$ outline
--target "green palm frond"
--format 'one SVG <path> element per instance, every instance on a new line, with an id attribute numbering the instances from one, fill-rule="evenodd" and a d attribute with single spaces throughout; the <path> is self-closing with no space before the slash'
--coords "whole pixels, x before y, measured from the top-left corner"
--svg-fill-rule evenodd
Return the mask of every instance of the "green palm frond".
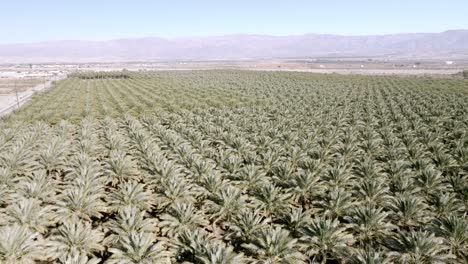
<path id="1" fill-rule="evenodd" d="M 116 217 L 105 224 L 105 226 L 113 233 L 105 238 L 105 244 L 114 244 L 118 242 L 121 238 L 127 236 L 132 233 L 153 233 L 157 231 L 157 223 L 156 219 L 147 217 L 144 211 L 139 210 L 139 208 L 135 206 L 125 206 L 118 212 Z"/>
<path id="2" fill-rule="evenodd" d="M 65 222 L 55 230 L 55 232 L 49 237 L 47 245 L 47 252 L 50 257 L 57 258 L 63 261 L 68 258 L 83 254 L 92 256 L 97 253 L 103 251 L 104 247 L 101 243 L 104 237 L 102 232 L 92 228 L 90 223 L 77 220 L 72 220 Z"/>
<path id="3" fill-rule="evenodd" d="M 354 237 L 346 231 L 345 227 L 341 226 L 339 221 L 335 219 L 334 220 L 325 218 L 316 218 L 308 225 L 300 230 L 303 236 L 300 238 L 301 245 L 306 255 L 316 261 L 321 260 L 324 264 L 328 258 L 338 260 L 346 257 L 349 253 L 349 246 L 354 243 Z"/>
<path id="4" fill-rule="evenodd" d="M 156 239 L 154 235 L 150 233 L 143 233 L 131 232 L 131 233 L 121 238 L 117 247 L 110 248 L 109 250 L 112 254 L 107 263 L 116 264 L 140 264 L 167 263 L 171 263 L 170 259 L 172 255 L 172 253 L 166 249 L 163 242 L 156 242 Z"/>
<path id="5" fill-rule="evenodd" d="M 6 209 L 6 213 L 7 221 L 13 224 L 17 224 L 24 227 L 28 228 L 32 231 L 37 232 L 42 234 L 46 232 L 48 226 L 52 226 L 56 221 L 57 216 L 55 212 L 55 207 L 48 205 L 41 205 L 40 201 L 32 199 L 20 199 L 17 203 L 12 205 Z"/>
<path id="6" fill-rule="evenodd" d="M 43 242 L 38 233 L 29 231 L 28 228 L 17 225 L 6 226 L 0 227 L 0 263 L 13 264 L 19 263 L 24 264 L 32 264 L 45 259 Z"/>
<path id="7" fill-rule="evenodd" d="M 299 252 L 298 247 L 297 240 L 290 237 L 289 232 L 278 227 L 275 228 L 271 227 L 261 229 L 257 234 L 255 238 L 247 244 L 243 244 L 244 248 L 255 254 L 259 261 L 254 262 L 261 263 L 305 263 L 304 261 L 305 257 Z"/>
<path id="8" fill-rule="evenodd" d="M 162 229 L 162 233 L 167 235 L 170 237 L 175 237 L 183 230 L 190 230 L 195 228 L 201 226 L 207 225 L 209 222 L 199 212 L 192 204 L 186 203 L 177 203 L 170 208 L 168 213 L 161 216 L 161 221 L 159 225 Z"/>
<path id="9" fill-rule="evenodd" d="M 112 192 L 109 196 L 109 204 L 111 210 L 119 210 L 124 207 L 130 205 L 135 206 L 142 210 L 148 210 L 152 208 L 153 204 L 151 192 L 146 189 L 144 184 L 139 183 L 132 181 L 122 183 L 116 191 Z"/>
<path id="10" fill-rule="evenodd" d="M 424 231 L 425 232 L 401 232 L 390 241 L 389 246 L 392 249 L 391 256 L 401 263 L 416 264 L 430 264 L 428 263 L 439 264 L 446 263 L 452 260 L 454 256 L 450 254 L 446 245 L 444 245 L 442 239 Z"/>

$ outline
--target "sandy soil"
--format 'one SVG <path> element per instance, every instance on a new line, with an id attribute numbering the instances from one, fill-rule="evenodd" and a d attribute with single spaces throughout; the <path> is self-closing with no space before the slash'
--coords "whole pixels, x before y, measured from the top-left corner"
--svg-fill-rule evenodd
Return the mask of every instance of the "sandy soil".
<path id="1" fill-rule="evenodd" d="M 7 114 L 17 109 L 18 105 L 18 104 L 15 92 L 10 94 L 4 95 L 0 95 L 0 116 L 6 115 Z M 48 81 L 44 84 L 39 84 L 25 91 L 21 92 L 18 93 L 19 105 L 20 106 L 27 102 L 33 94 L 34 94 L 50 87 L 52 83 L 52 81 Z M 56 79 L 59 80 L 65 77 L 60 77 Z"/>

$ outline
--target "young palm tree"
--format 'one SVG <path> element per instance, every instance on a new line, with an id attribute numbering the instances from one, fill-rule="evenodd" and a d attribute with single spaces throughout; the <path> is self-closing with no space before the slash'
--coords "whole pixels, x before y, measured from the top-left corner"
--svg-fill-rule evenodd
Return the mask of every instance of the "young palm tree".
<path id="1" fill-rule="evenodd" d="M 34 159 L 32 155 L 33 151 L 30 151 L 30 146 L 28 145 L 28 141 L 22 141 L 15 144 L 10 148 L 8 152 L 2 152 L 0 156 L 0 165 L 4 168 L 11 172 L 12 175 L 17 175 L 26 174 L 32 171 L 37 167 L 37 163 Z"/>
<path id="2" fill-rule="evenodd" d="M 57 202 L 57 214 L 61 220 L 74 219 L 82 219 L 86 220 L 91 221 L 91 217 L 95 217 L 99 218 L 102 217 L 102 213 L 107 211 L 107 206 L 102 200 L 102 193 L 97 191 L 91 192 L 84 188 L 86 187 L 72 187 L 66 190 L 61 196 Z"/>
<path id="3" fill-rule="evenodd" d="M 359 249 L 354 252 L 353 256 L 349 259 L 349 263 L 352 264 L 388 264 L 392 263 L 392 259 L 388 257 L 382 252 L 375 251 L 375 250 L 370 248 L 366 248 L 364 249 Z"/>
<path id="4" fill-rule="evenodd" d="M 292 180 L 296 173 L 296 167 L 295 167 L 289 162 L 281 162 L 277 164 L 272 168 L 272 178 L 273 182 L 282 187 L 287 187 L 291 180 Z"/>
<path id="5" fill-rule="evenodd" d="M 246 262 L 242 253 L 239 254 L 234 252 L 232 247 L 227 247 L 219 243 L 215 243 L 214 245 L 209 246 L 205 255 L 198 258 L 199 261 L 204 264 L 241 264 Z"/>
<path id="6" fill-rule="evenodd" d="M 308 225 L 312 220 L 311 218 L 312 212 L 308 210 L 306 210 L 302 208 L 289 208 L 291 209 L 285 211 L 282 216 L 281 219 L 281 223 L 295 236 L 300 236 L 299 233 L 300 229 Z"/>
<path id="7" fill-rule="evenodd" d="M 201 178 L 199 182 L 196 184 L 198 184 L 203 188 L 204 188 L 206 192 L 205 193 L 206 196 L 214 195 L 222 189 L 220 188 L 225 188 L 227 181 L 222 178 L 224 177 L 213 172 Z"/>
<path id="8" fill-rule="evenodd" d="M 464 211 L 464 207 L 462 202 L 458 199 L 454 193 L 452 193 L 446 192 L 448 193 L 443 193 L 439 195 L 435 195 L 430 198 L 431 210 L 431 211 L 435 213 L 437 218 L 442 217 L 449 216 L 453 214 L 460 214 Z"/>
<path id="9" fill-rule="evenodd" d="M 289 206 L 289 203 L 291 199 L 291 193 L 283 193 L 282 189 L 273 184 L 269 183 L 264 185 L 260 188 L 257 191 L 254 195 L 256 199 L 255 199 L 254 203 L 256 204 L 258 208 L 262 210 L 267 217 L 272 216 L 280 212 Z"/>
<path id="10" fill-rule="evenodd" d="M 6 209 L 6 217 L 7 221 L 13 224 L 14 223 L 27 228 L 32 231 L 37 232 L 44 234 L 46 231 L 48 226 L 50 226 L 54 224 L 57 217 L 54 211 L 54 207 L 49 205 L 41 206 L 41 202 L 37 200 L 31 199 L 20 199 L 17 203 L 13 204 Z"/>
<path id="11" fill-rule="evenodd" d="M 386 236 L 390 235 L 391 231 L 397 227 L 389 223 L 387 218 L 389 213 L 383 212 L 383 208 L 377 208 L 370 205 L 366 206 L 355 208 L 350 216 L 344 217 L 350 224 L 351 222 L 350 228 L 354 231 L 356 240 L 363 246 L 372 246 L 377 244 L 381 242 Z"/>
<path id="12" fill-rule="evenodd" d="M 154 235 L 150 233 L 132 232 L 126 236 L 123 236 L 120 240 L 117 247 L 110 248 L 109 250 L 112 254 L 107 263 L 116 264 L 134 264 L 171 263 L 170 259 L 172 255 L 171 251 L 167 251 L 163 242 L 156 242 L 156 239 Z"/>
<path id="13" fill-rule="evenodd" d="M 49 257 L 57 258 L 62 261 L 70 257 L 83 254 L 92 255 L 105 249 L 101 243 L 103 239 L 103 233 L 97 230 L 92 228 L 90 222 L 83 222 L 79 220 L 65 221 L 59 228 L 58 227 L 55 231 L 49 238 L 49 242 L 47 244 L 47 252 Z"/>
<path id="14" fill-rule="evenodd" d="M 0 167 L 0 184 L 5 187 L 8 188 L 15 188 L 19 182 L 20 182 L 21 178 L 16 176 L 13 172 L 12 170 L 7 167 Z"/>
<path id="15" fill-rule="evenodd" d="M 0 263 L 13 264 L 19 263 L 24 264 L 32 264 L 37 262 L 35 261 L 45 260 L 44 248 L 43 247 L 43 242 L 40 238 L 38 233 L 31 232 L 28 228 L 17 225 L 6 226 L 0 227 Z"/>
<path id="16" fill-rule="evenodd" d="M 176 243 L 178 247 L 177 260 L 181 262 L 185 260 L 195 262 L 196 260 L 207 256 L 208 246 L 213 242 L 213 236 L 209 234 L 200 228 L 189 230 L 182 230 L 177 238 Z"/>
<path id="17" fill-rule="evenodd" d="M 304 256 L 299 252 L 298 247 L 297 240 L 290 237 L 289 232 L 278 227 L 274 228 L 270 226 L 260 230 L 256 235 L 255 239 L 246 244 L 243 245 L 244 248 L 254 253 L 257 259 L 254 263 L 269 263 L 273 264 L 288 263 L 304 263 Z"/>
<path id="18" fill-rule="evenodd" d="M 115 219 L 112 219 L 104 225 L 113 233 L 105 238 L 104 244 L 113 245 L 120 241 L 121 238 L 124 237 L 133 232 L 142 233 L 154 233 L 157 229 L 157 224 L 156 219 L 152 218 L 145 218 L 145 213 L 135 206 L 125 206 L 119 211 Z"/>
<path id="19" fill-rule="evenodd" d="M 411 229 L 417 226 L 422 223 L 426 223 L 430 217 L 427 210 L 427 205 L 417 196 L 401 195 L 393 198 L 390 205 L 390 209 L 394 212 L 390 215 L 398 226 L 402 228 Z"/>
<path id="20" fill-rule="evenodd" d="M 72 254 L 67 257 L 64 261 L 63 263 L 72 264 L 99 264 L 101 261 L 101 259 L 93 257 L 89 257 L 85 254 L 81 253 L 81 254 L 76 253 L 78 254 Z"/>
<path id="21" fill-rule="evenodd" d="M 270 222 L 270 219 L 265 218 L 261 215 L 260 210 L 243 209 L 243 210 L 234 216 L 233 221 L 232 232 L 237 239 L 244 242 L 253 240 L 256 234 L 266 225 Z"/>
<path id="22" fill-rule="evenodd" d="M 443 240 L 425 231 L 423 232 L 401 232 L 390 241 L 389 246 L 393 250 L 390 255 L 396 259 L 399 263 L 418 264 L 440 264 L 449 262 L 454 256 L 448 253 L 449 251 L 447 246 L 443 244 Z"/>
<path id="23" fill-rule="evenodd" d="M 130 205 L 135 206 L 141 210 L 146 211 L 151 209 L 153 203 L 152 196 L 150 191 L 145 190 L 145 185 L 138 183 L 134 181 L 131 181 L 122 183 L 116 191 L 112 192 L 109 196 L 109 204 L 111 210 L 119 210 L 125 207 Z"/>
<path id="24" fill-rule="evenodd" d="M 260 185 L 265 183 L 266 181 L 266 175 L 261 169 L 261 168 L 252 164 L 251 164 L 244 166 L 239 172 L 233 175 L 233 179 L 240 182 L 239 186 L 243 190 L 244 194 L 246 192 L 252 192 L 257 189 Z"/>
<path id="25" fill-rule="evenodd" d="M 436 219 L 434 225 L 434 230 L 437 235 L 444 237 L 450 247 L 451 252 L 455 255 L 461 260 L 468 260 L 468 221 L 465 215 L 459 216 L 453 214 L 451 215 Z"/>
<path id="26" fill-rule="evenodd" d="M 33 174 L 29 175 L 18 185 L 18 189 L 15 195 L 19 199 L 20 198 L 35 199 L 45 203 L 52 204 L 56 203 L 57 198 L 55 193 L 58 192 L 57 182 L 50 178 L 44 170 L 36 170 Z"/>
<path id="27" fill-rule="evenodd" d="M 338 159 L 334 163 L 333 167 L 329 168 L 326 172 L 322 177 L 322 180 L 326 182 L 327 186 L 329 186 L 329 188 L 344 188 L 350 186 L 354 179 L 354 177 L 350 169 L 350 164 Z"/>
<path id="28" fill-rule="evenodd" d="M 421 188 L 425 195 L 429 196 L 430 195 L 436 195 L 446 191 L 448 186 L 442 176 L 441 172 L 433 168 L 433 166 L 426 166 L 419 172 L 415 179 L 416 185 Z"/>
<path id="29" fill-rule="evenodd" d="M 45 170 L 48 174 L 49 173 L 55 170 L 61 170 L 64 168 L 66 156 L 69 148 L 67 147 L 68 145 L 66 138 L 60 137 L 55 137 L 43 148 L 40 149 L 38 162 L 41 168 Z"/>
<path id="30" fill-rule="evenodd" d="M 387 206 L 391 199 L 389 189 L 382 178 L 374 178 L 370 179 L 364 179 L 360 181 L 358 185 L 354 188 L 354 192 L 358 199 L 361 203 L 366 205 L 381 206 Z"/>
<path id="31" fill-rule="evenodd" d="M 306 256 L 310 257 L 314 261 L 321 261 L 321 263 L 326 263 L 328 259 L 339 260 L 345 258 L 349 254 L 348 249 L 354 242 L 353 236 L 346 232 L 346 227 L 340 227 L 340 222 L 336 219 L 317 218 L 308 225 L 300 230 L 303 236 L 300 240 L 302 248 Z"/>
<path id="32" fill-rule="evenodd" d="M 134 180 L 138 178 L 139 171 L 136 169 L 136 165 L 134 161 L 124 151 L 115 150 L 110 152 L 108 161 L 106 159 L 105 170 L 105 174 L 112 186 L 116 186 L 117 184 L 125 182 L 129 180 Z"/>
<path id="33" fill-rule="evenodd" d="M 321 210 L 322 210 L 324 215 L 334 218 L 337 217 L 341 217 L 347 215 L 352 206 L 356 204 L 352 196 L 352 193 L 344 189 L 340 188 L 334 188 L 329 190 L 329 192 L 320 203 Z"/>
<path id="34" fill-rule="evenodd" d="M 183 230 L 191 230 L 199 226 L 203 226 L 209 223 L 197 209 L 192 204 L 188 203 L 181 203 L 179 202 L 172 206 L 168 213 L 161 216 L 162 221 L 158 224 L 161 228 L 162 233 L 171 237 L 175 237 Z"/>
<path id="35" fill-rule="evenodd" d="M 208 212 L 211 213 L 211 219 L 213 219 L 212 226 L 214 232 L 216 233 L 217 228 L 216 227 L 217 222 L 221 220 L 229 220 L 237 214 L 244 206 L 244 199 L 239 189 L 230 185 L 225 188 L 223 188 L 215 195 L 209 198 L 207 202 Z"/>
<path id="36" fill-rule="evenodd" d="M 323 194 L 324 188 L 323 182 L 320 181 L 320 177 L 316 174 L 312 173 L 308 171 L 300 171 L 290 182 L 289 186 L 292 188 L 292 197 L 295 202 L 299 203 L 302 207 L 307 208 L 311 208 L 312 206 L 311 202 L 314 198 L 319 196 Z"/>
<path id="37" fill-rule="evenodd" d="M 194 203 L 199 195 L 200 192 L 191 184 L 185 180 L 182 176 L 173 176 L 169 178 L 162 180 L 160 184 L 156 186 L 155 195 L 155 203 L 158 208 L 165 208 L 174 204 L 177 202 L 190 202 Z"/>

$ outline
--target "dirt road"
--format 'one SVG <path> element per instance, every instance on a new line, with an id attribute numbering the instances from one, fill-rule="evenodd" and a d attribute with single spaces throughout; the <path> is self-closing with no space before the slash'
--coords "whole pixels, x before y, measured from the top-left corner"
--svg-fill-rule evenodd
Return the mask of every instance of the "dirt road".
<path id="1" fill-rule="evenodd" d="M 52 80 L 45 83 L 37 85 L 34 87 L 23 92 L 18 92 L 18 101 L 15 93 L 10 94 L 0 95 L 0 116 L 6 115 L 12 112 L 18 108 L 18 106 L 20 107 L 28 101 L 34 94 L 42 91 L 49 88 L 53 82 Z M 66 76 L 58 76 L 56 80 L 60 80 L 66 78 Z"/>

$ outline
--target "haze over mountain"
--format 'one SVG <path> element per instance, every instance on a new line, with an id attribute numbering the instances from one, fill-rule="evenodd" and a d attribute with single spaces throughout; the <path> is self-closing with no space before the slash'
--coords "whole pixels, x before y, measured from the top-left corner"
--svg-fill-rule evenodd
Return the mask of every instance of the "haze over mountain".
<path id="1" fill-rule="evenodd" d="M 311 34 L 291 36 L 245 35 L 241 34 L 235 35 L 165 39 L 161 38 L 148 38 L 122 39 L 106 41 L 81 41 L 77 40 L 48 42 L 24 44 L 6 44 L 0 45 L 0 62 L 7 63 L 32 62 L 91 62 L 181 60 L 226 60 L 321 57 L 332 56 L 362 56 L 366 57 L 377 56 L 400 58 L 468 58 L 468 30 L 451 30 L 446 32 L 360 36 L 349 36 L 318 34 Z"/>

